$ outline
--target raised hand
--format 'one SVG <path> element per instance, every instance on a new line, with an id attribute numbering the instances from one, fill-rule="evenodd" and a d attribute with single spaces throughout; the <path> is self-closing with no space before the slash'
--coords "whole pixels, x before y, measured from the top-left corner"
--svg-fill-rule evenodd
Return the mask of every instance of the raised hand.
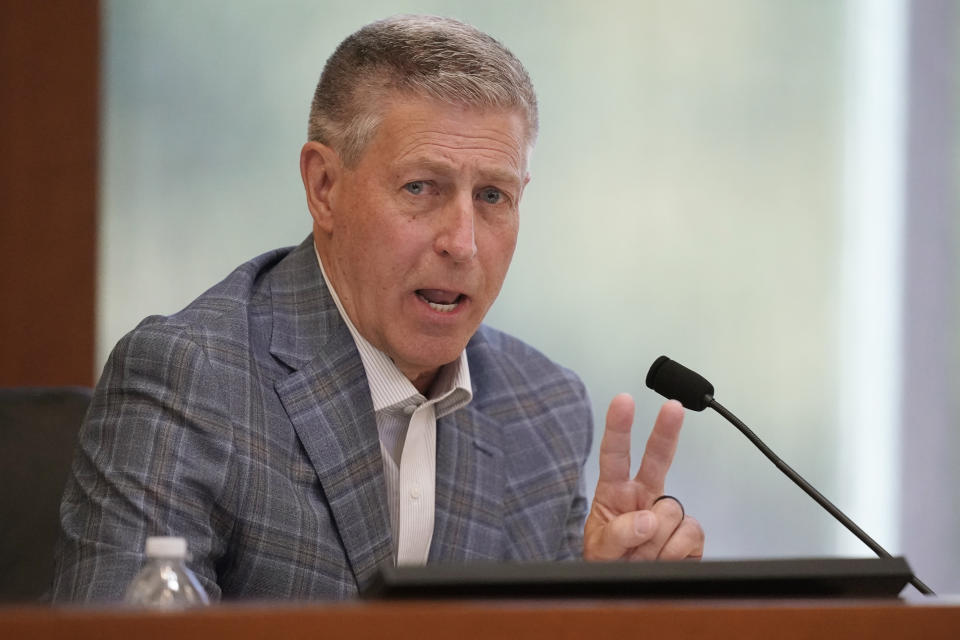
<path id="1" fill-rule="evenodd" d="M 599 467 L 600 475 L 592 506 L 584 527 L 584 558 L 588 560 L 607 560 L 624 559 L 639 560 L 701 558 L 704 545 L 704 532 L 696 519 L 686 515 L 679 500 L 663 497 L 666 477 L 678 443 L 684 412 L 679 402 L 669 401 L 663 405 L 648 439 L 639 470 L 634 477 L 630 476 L 630 433 L 634 415 L 634 401 L 628 394 L 620 394 L 612 399 L 607 413 L 605 431 L 600 447 Z"/>

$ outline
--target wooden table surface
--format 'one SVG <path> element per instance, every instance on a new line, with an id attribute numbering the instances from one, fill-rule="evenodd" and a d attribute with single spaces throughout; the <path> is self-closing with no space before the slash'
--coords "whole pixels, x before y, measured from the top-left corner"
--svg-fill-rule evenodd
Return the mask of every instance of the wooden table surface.
<path id="1" fill-rule="evenodd" d="M 754 601 L 720 600 L 680 601 L 571 600 L 354 602 L 330 604 L 225 604 L 188 612 L 166 613 L 100 608 L 0 607 L 0 638 L 5 640 L 53 638 L 175 640 L 228 638 L 232 640 L 306 638 L 389 638 L 393 640 L 443 638 L 462 640 L 500 638 L 665 638 L 799 639 L 804 638 L 887 638 L 960 639 L 960 598 L 938 598 L 921 600 L 824 600 Z"/>

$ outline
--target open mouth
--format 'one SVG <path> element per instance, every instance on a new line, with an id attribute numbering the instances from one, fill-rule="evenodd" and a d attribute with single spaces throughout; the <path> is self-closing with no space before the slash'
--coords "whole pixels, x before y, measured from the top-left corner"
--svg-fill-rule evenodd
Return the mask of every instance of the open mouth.
<path id="1" fill-rule="evenodd" d="M 454 311 L 462 302 L 466 300 L 466 296 L 460 293 L 449 291 L 433 289 L 420 289 L 415 291 L 416 295 L 434 310 L 439 312 L 446 313 Z"/>

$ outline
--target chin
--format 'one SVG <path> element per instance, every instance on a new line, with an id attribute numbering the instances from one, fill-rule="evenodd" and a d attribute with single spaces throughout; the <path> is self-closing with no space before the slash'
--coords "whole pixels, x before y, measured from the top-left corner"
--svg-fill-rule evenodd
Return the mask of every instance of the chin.
<path id="1" fill-rule="evenodd" d="M 438 340 L 434 338 L 423 341 L 422 345 L 412 353 L 407 361 L 413 363 L 416 368 L 426 371 L 436 369 L 457 360 L 465 348 L 469 338 L 465 340 Z"/>

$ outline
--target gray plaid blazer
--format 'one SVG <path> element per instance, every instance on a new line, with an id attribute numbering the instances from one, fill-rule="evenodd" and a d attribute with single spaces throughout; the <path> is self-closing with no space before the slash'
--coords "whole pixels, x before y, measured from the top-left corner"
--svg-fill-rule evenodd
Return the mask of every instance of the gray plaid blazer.
<path id="1" fill-rule="evenodd" d="M 192 556 L 190 564 L 212 597 L 343 598 L 355 595 L 381 564 L 393 562 L 378 434 L 367 380 L 356 347 L 325 286 L 309 238 L 297 248 L 273 251 L 248 262 L 173 317 L 149 317 L 120 341 L 109 358 L 79 436 L 79 445 L 61 507 L 61 531 L 53 590 L 54 601 L 118 600 L 144 560 L 142 551 L 147 535 L 185 536 Z M 482 326 L 467 345 L 474 395 L 472 403 L 438 421 L 435 527 L 429 562 L 565 560 L 580 556 L 586 504 L 581 471 L 591 443 L 592 419 L 586 391 L 576 376 L 514 338 Z"/>

